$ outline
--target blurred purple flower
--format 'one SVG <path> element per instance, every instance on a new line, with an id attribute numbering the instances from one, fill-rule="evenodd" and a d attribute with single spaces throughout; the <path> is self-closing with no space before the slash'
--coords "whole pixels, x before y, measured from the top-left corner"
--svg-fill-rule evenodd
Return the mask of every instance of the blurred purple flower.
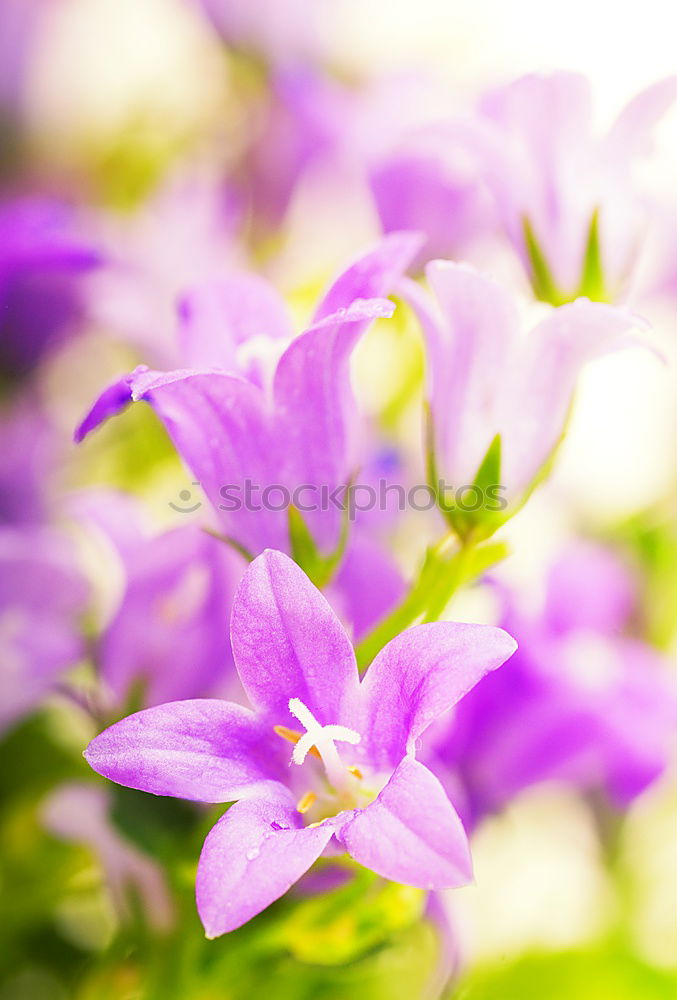
<path id="1" fill-rule="evenodd" d="M 121 784 L 154 793 L 216 803 L 238 800 L 207 836 L 199 864 L 196 889 L 199 912 L 209 938 L 239 927 L 287 891 L 335 839 L 358 862 L 389 879 L 425 888 L 457 887 L 472 876 L 467 840 L 457 815 L 434 775 L 415 759 L 416 741 L 431 723 L 454 705 L 487 671 L 497 668 L 513 651 L 516 643 L 503 631 L 486 626 L 445 623 L 422 625 L 403 633 L 382 650 L 360 683 L 351 644 L 329 605 L 296 565 L 281 553 L 266 551 L 246 570 L 233 607 L 232 642 L 236 665 L 254 711 L 232 703 L 208 700 L 177 702 L 138 713 L 109 728 L 90 744 L 84 755 L 95 771 Z"/>
<path id="2" fill-rule="evenodd" d="M 623 110 L 605 135 L 595 135 L 592 124 L 592 102 L 588 81 L 577 73 L 559 72 L 548 75 L 528 75 L 483 96 L 474 115 L 401 129 L 371 162 L 370 182 L 384 230 L 414 227 L 428 235 L 427 254 L 477 260 L 476 253 L 487 248 L 491 231 L 503 230 L 518 254 L 538 296 L 558 306 L 583 294 L 595 299 L 618 298 L 635 264 L 647 217 L 647 205 L 634 172 L 638 162 L 650 149 L 651 132 L 677 98 L 677 76 L 669 77 L 639 93 Z"/>
<path id="3" fill-rule="evenodd" d="M 0 375 L 5 379 L 12 380 L 30 373 L 50 351 L 75 330 L 81 315 L 82 299 L 80 278 L 99 263 L 99 255 L 76 233 L 73 214 L 64 204 L 39 199 L 21 199 L 0 204 Z"/>
<path id="4" fill-rule="evenodd" d="M 232 662 L 227 626 L 234 592 L 242 570 L 242 559 L 228 547 L 196 526 L 188 525 L 145 539 L 140 539 L 123 554 L 125 581 L 121 602 L 97 642 L 95 657 L 103 681 L 120 705 L 136 693 L 143 705 L 149 706 L 176 699 L 198 697 L 222 692 L 229 685 Z"/>
<path id="5" fill-rule="evenodd" d="M 446 261 L 432 261 L 425 270 L 437 301 L 432 301 L 420 287 L 407 281 L 405 290 L 422 323 L 427 346 L 429 390 L 437 469 L 450 488 L 472 483 L 496 433 L 501 435 L 502 446 L 501 482 L 509 501 L 518 501 L 531 484 L 561 438 L 577 380 L 582 367 L 593 358 L 631 342 L 628 333 L 646 323 L 623 309 L 582 299 L 556 309 L 525 336 L 521 331 L 517 302 L 505 288 L 470 266 Z"/>
<path id="6" fill-rule="evenodd" d="M 23 112 L 29 73 L 34 55 L 34 50 L 37 39 L 42 32 L 46 18 L 54 5 L 52 0 L 4 0 L 0 6 L 0 114 L 4 111 L 8 116 L 20 119 Z"/>
<path id="7" fill-rule="evenodd" d="M 24 390 L 20 398 L 8 400 L 0 410 L 0 434 L 3 444 L 3 460 L 0 466 L 0 524 L 5 525 L 39 524 L 45 518 L 48 487 L 59 457 L 58 434 L 34 394 Z"/>
<path id="8" fill-rule="evenodd" d="M 642 91 L 624 108 L 605 136 L 595 136 L 592 124 L 592 102 L 588 80 L 576 73 L 560 72 L 545 76 L 531 74 L 485 96 L 478 110 L 495 131 L 494 141 L 485 162 L 485 175 L 508 237 L 519 254 L 537 293 L 552 302 L 553 293 L 561 303 L 582 294 L 593 294 L 593 283 L 598 294 L 617 297 L 634 266 L 645 219 L 645 208 L 633 173 L 638 160 L 648 152 L 652 130 L 677 98 L 677 75 L 667 78 Z M 588 289 L 585 285 L 586 248 L 590 249 L 591 229 L 596 214 L 598 228 L 599 276 L 588 275 Z M 552 290 L 544 286 L 525 227 L 526 223 L 552 280 Z"/>
<path id="9" fill-rule="evenodd" d="M 587 791 L 604 791 L 615 805 L 624 807 L 664 771 L 677 733 L 677 688 L 673 672 L 662 656 L 645 643 L 624 633 L 634 609 L 634 582 L 625 567 L 608 551 L 590 543 L 577 543 L 552 567 L 542 610 L 523 613 L 510 594 L 504 594 L 503 626 L 516 636 L 520 646 L 505 672 L 489 678 L 461 704 L 450 727 L 450 737 L 441 741 L 433 757 L 459 776 L 467 797 L 467 819 L 473 823 L 486 814 L 500 809 L 522 790 L 543 781 L 563 781 Z"/>
<path id="10" fill-rule="evenodd" d="M 32 710 L 57 683 L 64 671 L 77 665 L 84 652 L 79 623 L 86 609 L 89 588 L 74 567 L 71 549 L 61 537 L 45 529 L 8 527 L 0 530 L 0 728 L 4 729 Z"/>
<path id="11" fill-rule="evenodd" d="M 476 250 L 496 228 L 497 222 L 491 197 L 482 179 L 484 142 L 479 122 L 450 124 L 444 123 L 402 130 L 385 148 L 374 154 L 369 165 L 369 182 L 383 230 L 389 232 L 400 229 L 416 229 L 425 234 L 426 242 L 419 258 L 420 265 L 433 258 L 475 259 Z"/>

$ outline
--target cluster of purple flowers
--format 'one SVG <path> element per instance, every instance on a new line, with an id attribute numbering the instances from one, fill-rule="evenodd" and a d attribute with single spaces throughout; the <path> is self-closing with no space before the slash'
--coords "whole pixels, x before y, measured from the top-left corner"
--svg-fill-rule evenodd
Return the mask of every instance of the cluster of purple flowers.
<path id="1" fill-rule="evenodd" d="M 7 730 L 60 693 L 85 706 L 98 731 L 83 753 L 94 772 L 129 789 L 228 807 L 206 837 L 197 868 L 197 908 L 209 939 L 240 927 L 286 893 L 319 859 L 345 856 L 384 879 L 435 892 L 472 881 L 470 836 L 481 822 L 532 786 L 553 781 L 602 796 L 609 809 L 622 811 L 666 770 L 677 726 L 673 665 L 642 632 L 641 570 L 598 541 L 571 541 L 545 571 L 535 603 L 500 568 L 511 522 L 554 469 L 583 367 L 603 354 L 642 346 L 661 277 L 638 266 L 661 217 L 634 174 L 653 127 L 677 97 L 677 78 L 661 81 L 636 97 L 601 138 L 592 131 L 588 84 L 574 73 L 526 77 L 490 93 L 452 119 L 396 112 L 399 85 L 349 87 L 323 70 L 311 8 L 279 20 L 279 4 L 201 4 L 229 48 L 247 53 L 260 77 L 260 125 L 216 180 L 185 168 L 125 218 L 93 204 L 66 204 L 40 183 L 27 194 L 8 184 L 0 199 L 0 419 L 7 448 L 0 474 L 0 723 Z M 285 255 L 273 238 L 289 232 L 298 202 L 338 200 L 349 234 L 351 201 L 359 189 L 380 226 L 366 250 L 362 243 L 296 328 L 307 297 L 290 307 L 282 293 Z M 435 510 L 341 510 L 340 505 L 225 505 L 224 490 L 336 491 L 385 478 L 394 484 L 428 484 Z M 50 827 L 76 840 L 79 830 L 63 820 L 79 795 L 92 793 L 97 822 L 83 823 L 81 840 L 105 844 L 111 863 L 146 885 L 157 876 L 106 839 L 106 803 L 91 789 L 57 791 L 49 807 Z M 176 454 L 204 499 L 191 519 L 153 521 L 134 492 L 151 499 Z M 450 621 L 450 602 L 460 589 L 481 586 L 497 607 L 493 625 Z M 156 478 L 137 476 L 127 491 L 106 489 L 97 454 L 114 467 L 117 446 L 126 471 L 141 454 Z M 387 414 L 354 387 L 356 366 L 373 382 L 399 384 Z M 476 489 L 481 498 L 500 488 L 501 506 L 465 506 L 443 494 L 439 482 Z M 142 402 L 159 420 L 124 439 Z M 317 284 L 312 244 L 301 272 Z M 0 100 L 17 113 L 1 69 Z"/>

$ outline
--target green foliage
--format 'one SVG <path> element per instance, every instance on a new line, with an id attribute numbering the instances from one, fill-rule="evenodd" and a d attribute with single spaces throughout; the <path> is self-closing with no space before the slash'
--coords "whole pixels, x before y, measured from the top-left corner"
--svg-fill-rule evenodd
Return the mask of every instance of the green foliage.
<path id="1" fill-rule="evenodd" d="M 316 586 L 321 589 L 329 583 L 339 566 L 343 556 L 348 537 L 349 521 L 350 484 L 346 488 L 346 509 L 343 516 L 341 534 L 335 550 L 328 555 L 324 555 L 319 549 L 300 511 L 292 503 L 288 508 L 288 525 L 292 557 Z"/>
<path id="2" fill-rule="evenodd" d="M 447 1000 L 644 1000 L 673 1000 L 677 995 L 677 977 L 648 966 L 624 950 L 617 950 L 611 945 L 599 950 L 549 954 L 535 954 L 522 957 L 512 963 L 478 969 L 447 994 Z"/>

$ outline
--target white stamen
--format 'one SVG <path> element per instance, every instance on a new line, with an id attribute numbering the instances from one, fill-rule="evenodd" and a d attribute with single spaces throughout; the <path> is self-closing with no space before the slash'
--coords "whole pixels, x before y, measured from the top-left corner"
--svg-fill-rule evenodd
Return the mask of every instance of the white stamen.
<path id="1" fill-rule="evenodd" d="M 318 750 L 330 782 L 337 788 L 343 787 L 346 783 L 347 770 L 342 763 L 334 742 L 345 742 L 356 746 L 361 740 L 360 734 L 349 728 L 338 724 L 321 725 L 304 703 L 299 698 L 291 698 L 288 704 L 290 711 L 307 730 L 295 745 L 292 755 L 292 762 L 300 766 L 314 745 Z"/>

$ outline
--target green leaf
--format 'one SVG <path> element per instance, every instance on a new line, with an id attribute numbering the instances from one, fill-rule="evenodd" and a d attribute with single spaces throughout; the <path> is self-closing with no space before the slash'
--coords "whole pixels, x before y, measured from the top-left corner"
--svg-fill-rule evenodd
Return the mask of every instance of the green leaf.
<path id="1" fill-rule="evenodd" d="M 605 289 L 599 232 L 599 209 L 595 209 L 591 217 L 583 263 L 579 294 L 589 298 L 594 301 L 608 301 Z"/>
<path id="2" fill-rule="evenodd" d="M 530 278 L 533 291 L 538 299 L 556 306 L 562 305 L 567 299 L 558 288 L 546 258 L 541 248 L 529 219 L 525 216 L 522 221 L 524 240 L 531 270 Z"/>
<path id="3" fill-rule="evenodd" d="M 328 584 L 336 571 L 343 557 L 348 536 L 350 503 L 347 498 L 339 541 L 336 548 L 332 553 L 325 555 L 319 550 L 311 533 L 300 511 L 291 503 L 288 508 L 288 525 L 292 557 L 316 586 L 321 589 Z M 350 483 L 346 489 L 350 491 Z"/>
<path id="4" fill-rule="evenodd" d="M 437 497 L 440 507 L 448 522 L 459 538 L 466 542 L 471 539 L 478 542 L 488 538 L 512 516 L 513 510 L 508 510 L 505 499 L 501 495 L 502 442 L 500 434 L 496 434 L 491 443 L 478 469 L 469 492 L 471 497 L 480 501 L 480 505 L 474 509 L 464 509 L 463 499 L 458 493 L 452 503 L 448 504 L 443 497 Z"/>

